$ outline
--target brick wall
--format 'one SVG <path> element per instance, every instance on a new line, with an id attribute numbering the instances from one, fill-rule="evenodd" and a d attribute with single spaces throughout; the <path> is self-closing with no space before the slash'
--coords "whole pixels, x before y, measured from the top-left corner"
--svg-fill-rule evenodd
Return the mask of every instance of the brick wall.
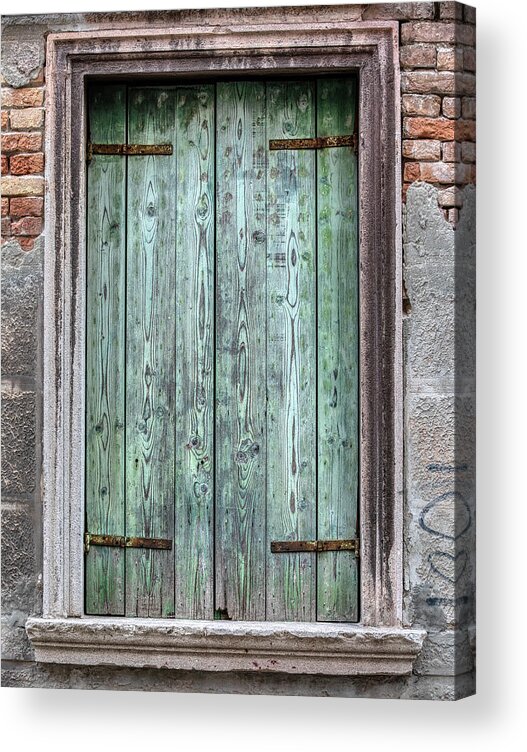
<path id="1" fill-rule="evenodd" d="M 14 236 L 24 250 L 32 250 L 35 240 L 43 231 L 44 162 L 43 141 L 45 114 L 44 70 L 39 76 L 31 81 L 29 86 L 13 89 L 2 80 L 1 105 L 2 140 L 1 173 L 2 177 L 1 188 L 2 197 L 1 204 L 2 223 L 1 227 L 2 243 Z"/>
<path id="2" fill-rule="evenodd" d="M 431 19 L 403 21 L 400 26 L 400 41 L 403 177 L 403 200 L 410 183 L 424 181 L 439 187 L 438 200 L 446 217 L 456 227 L 462 202 L 462 187 L 476 182 L 476 154 L 475 150 L 476 130 L 476 100 L 475 9 L 452 2 L 432 3 Z"/>

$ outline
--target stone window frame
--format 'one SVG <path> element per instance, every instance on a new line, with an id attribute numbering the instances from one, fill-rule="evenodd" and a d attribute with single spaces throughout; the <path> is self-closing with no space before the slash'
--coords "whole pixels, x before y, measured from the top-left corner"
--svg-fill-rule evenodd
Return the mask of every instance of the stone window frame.
<path id="1" fill-rule="evenodd" d="M 408 674 L 421 648 L 426 632 L 402 627 L 403 512 L 402 467 L 402 258 L 400 176 L 400 95 L 397 22 L 316 22 L 299 12 L 291 23 L 235 22 L 219 27 L 184 25 L 167 28 L 126 28 L 50 34 L 47 41 L 46 220 L 44 287 L 43 560 L 43 615 L 29 620 L 26 627 L 38 661 L 71 664 L 145 666 L 216 671 L 257 670 L 320 674 Z M 86 86 L 89 78 L 212 78 L 222 75 L 251 76 L 289 74 L 298 75 L 353 70 L 359 73 L 360 430 L 360 622 L 356 624 L 277 622 L 224 622 L 84 615 L 84 526 L 85 284 Z"/>

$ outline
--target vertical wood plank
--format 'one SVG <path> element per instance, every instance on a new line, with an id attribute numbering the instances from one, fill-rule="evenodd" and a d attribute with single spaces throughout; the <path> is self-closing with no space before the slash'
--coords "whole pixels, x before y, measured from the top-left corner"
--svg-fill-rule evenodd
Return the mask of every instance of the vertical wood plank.
<path id="1" fill-rule="evenodd" d="M 176 310 L 176 454 L 175 564 L 176 617 L 213 619 L 214 602 L 214 541 L 213 537 L 214 465 L 214 290 L 215 153 L 215 85 L 178 87 L 176 95 L 177 191 Z"/>
<path id="2" fill-rule="evenodd" d="M 127 535 L 174 539 L 174 501 L 175 337 L 175 155 L 169 156 L 134 156 L 128 158 L 127 320 L 126 485 Z M 161 617 L 174 614 L 174 551 L 127 549 L 126 572 L 126 615 Z M 151 87 L 129 89 L 128 143 L 175 143 L 175 90 Z"/>
<path id="3" fill-rule="evenodd" d="M 266 301 L 265 280 L 266 258 L 265 186 L 266 178 L 265 88 L 262 82 L 217 83 L 217 199 L 218 203 L 217 244 L 216 403 L 217 409 L 216 544 L 216 607 L 218 616 L 233 619 L 265 619 L 266 465 L 265 459 L 266 339 Z"/>
<path id="4" fill-rule="evenodd" d="M 86 526 L 90 533 L 124 535 L 124 389 L 125 315 L 125 164 L 121 156 L 94 155 L 88 168 L 87 245 L 86 430 Z M 124 551 L 113 548 L 91 547 L 86 556 L 85 585 L 85 607 L 88 614 L 124 615 Z M 120 85 L 91 87 L 89 94 L 89 124 L 91 141 L 97 143 L 118 143 L 124 141 L 126 124 L 126 89 Z"/>
<path id="5" fill-rule="evenodd" d="M 271 554 L 270 547 L 271 540 L 303 540 L 316 538 L 316 328 L 315 257 L 316 247 L 315 224 L 316 206 L 315 153 L 307 150 L 269 152 L 267 204 L 268 218 L 268 258 L 267 273 L 268 295 L 267 381 L 268 405 L 267 428 L 268 495 L 267 506 L 267 620 L 315 620 L 315 585 L 316 559 L 313 553 Z M 287 81 L 267 83 L 267 139 L 311 137 L 315 135 L 314 81 L 294 82 Z"/>
<path id="6" fill-rule="evenodd" d="M 358 454 L 358 298 L 357 158 L 350 147 L 323 149 L 317 152 L 318 240 L 317 270 L 318 362 L 318 539 L 354 538 L 357 532 Z M 317 619 L 329 621 L 356 621 L 358 617 L 358 563 L 352 551 L 318 553 L 317 598 Z M 318 79 L 317 84 L 317 136 L 352 134 L 354 128 L 357 97 L 355 78 L 342 79 Z"/>

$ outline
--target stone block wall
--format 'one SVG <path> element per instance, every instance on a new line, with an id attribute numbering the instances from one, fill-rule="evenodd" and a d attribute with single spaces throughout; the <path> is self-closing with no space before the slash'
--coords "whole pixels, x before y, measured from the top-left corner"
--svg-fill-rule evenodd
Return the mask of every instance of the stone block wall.
<path id="1" fill-rule="evenodd" d="M 3 17 L 1 98 L 2 110 L 1 208 L 2 220 L 2 673 L 4 685 L 162 690 L 454 699 L 473 693 L 475 685 L 474 671 L 475 383 L 475 10 L 451 1 L 300 8 L 190 11 L 24 16 Z M 44 240 L 46 76 L 45 39 L 50 32 L 133 26 L 201 23 L 216 26 L 235 20 L 273 18 L 274 22 L 299 20 L 307 16 L 321 22 L 334 19 L 357 21 L 395 20 L 399 25 L 400 35 L 404 292 L 404 514 L 404 624 L 428 629 L 428 636 L 411 678 L 300 677 L 236 674 L 224 677 L 194 672 L 36 665 L 24 628 L 28 615 L 41 613 L 42 534 L 40 481 L 42 445 L 42 285 Z"/>

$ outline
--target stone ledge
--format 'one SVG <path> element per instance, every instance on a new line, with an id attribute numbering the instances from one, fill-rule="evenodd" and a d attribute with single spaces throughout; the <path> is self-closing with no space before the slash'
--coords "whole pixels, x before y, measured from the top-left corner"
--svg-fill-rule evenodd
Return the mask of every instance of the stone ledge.
<path id="1" fill-rule="evenodd" d="M 307 623 L 202 621 L 87 617 L 83 618 L 30 618 L 26 624 L 27 634 L 35 650 L 36 661 L 47 663 L 167 668 L 172 669 L 210 671 L 261 671 L 297 674 L 347 675 L 406 675 L 411 673 L 413 664 L 422 647 L 426 634 L 425 630 L 394 628 L 374 628 L 351 625 Z"/>

